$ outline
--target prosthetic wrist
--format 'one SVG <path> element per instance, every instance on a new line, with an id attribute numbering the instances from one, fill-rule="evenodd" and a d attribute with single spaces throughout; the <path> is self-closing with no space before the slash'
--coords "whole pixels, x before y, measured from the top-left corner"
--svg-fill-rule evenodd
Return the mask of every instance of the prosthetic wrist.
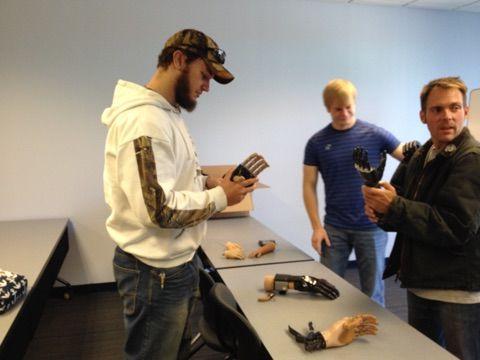
<path id="1" fill-rule="evenodd" d="M 303 335 L 291 327 L 288 327 L 289 331 L 295 338 L 298 343 L 303 343 L 306 351 L 311 352 L 318 350 L 326 349 L 326 341 L 323 335 L 318 331 L 314 331 L 314 328 L 312 322 L 309 322 L 308 327 L 309 325 L 309 330 L 307 334 Z"/>
<path id="2" fill-rule="evenodd" d="M 299 291 L 315 293 L 319 293 L 326 297 L 330 299 L 336 299 L 339 295 L 338 289 L 333 285 L 324 279 L 319 279 L 312 276 L 305 275 L 303 276 L 292 275 L 282 274 L 276 274 L 274 278 L 274 290 L 278 290 L 280 294 L 285 294 L 289 288 L 293 287 L 294 289 Z"/>

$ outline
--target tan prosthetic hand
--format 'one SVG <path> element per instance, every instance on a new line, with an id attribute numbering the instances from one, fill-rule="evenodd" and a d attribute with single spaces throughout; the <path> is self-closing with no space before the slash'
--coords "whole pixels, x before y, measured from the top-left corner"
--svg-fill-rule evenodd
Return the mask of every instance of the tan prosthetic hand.
<path id="1" fill-rule="evenodd" d="M 223 254 L 225 258 L 229 259 L 233 259 L 242 260 L 245 258 L 243 249 L 239 244 L 231 242 L 227 242 L 225 245 L 226 250 L 225 250 Z"/>
<path id="2" fill-rule="evenodd" d="M 327 348 L 347 345 L 360 336 L 367 335 L 376 335 L 378 329 L 377 327 L 378 323 L 376 317 L 370 314 L 359 314 L 351 317 L 345 317 L 339 320 L 322 332 L 325 339 Z"/>
<path id="3" fill-rule="evenodd" d="M 247 256 L 250 258 L 257 258 L 261 257 L 261 256 L 274 251 L 276 247 L 276 243 L 275 240 L 268 240 L 264 241 L 259 241 L 259 245 L 260 247 L 253 251 Z"/>
<path id="4" fill-rule="evenodd" d="M 379 329 L 377 327 L 378 323 L 376 317 L 369 314 L 361 314 L 351 317 L 345 317 L 339 320 L 322 332 L 315 332 L 313 326 L 312 322 L 309 322 L 309 330 L 306 335 L 302 335 L 297 331 L 289 326 L 289 331 L 295 338 L 297 342 L 304 344 L 305 350 L 310 352 L 327 348 L 343 346 L 348 345 L 360 336 L 367 335 L 375 335 Z"/>

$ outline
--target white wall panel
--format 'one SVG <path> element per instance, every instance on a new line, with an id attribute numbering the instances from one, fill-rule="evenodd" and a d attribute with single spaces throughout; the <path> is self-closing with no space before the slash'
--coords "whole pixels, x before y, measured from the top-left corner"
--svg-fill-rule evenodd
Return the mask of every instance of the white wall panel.
<path id="1" fill-rule="evenodd" d="M 69 217 L 72 221 L 73 234 L 70 251 L 61 275 L 76 284 L 112 281 L 111 259 L 114 247 L 103 226 L 108 210 L 103 201 L 102 181 L 103 149 L 106 130 L 100 123 L 101 111 L 110 103 L 114 86 L 118 77 L 144 84 L 153 71 L 158 53 L 169 35 L 185 26 L 198 28 L 213 36 L 227 52 L 227 64 L 237 79 L 228 86 L 212 84 L 210 92 L 200 99 L 198 110 L 185 116 L 203 164 L 236 163 L 255 150 L 265 155 L 271 166 L 261 178 L 272 188 L 256 192 L 254 216 L 310 253 L 310 231 L 301 196 L 303 150 L 308 137 L 330 122 L 321 99 L 322 88 L 333 77 L 343 77 L 352 80 L 359 90 L 358 117 L 386 127 L 401 140 L 426 140 L 429 134 L 418 119 L 418 95 L 422 85 L 433 78 L 448 75 L 461 75 L 470 87 L 480 88 L 480 46 L 476 34 L 480 33 L 480 14 L 446 12 L 349 4 L 325 3 L 307 0 L 160 0 L 84 0 L 1 0 L 0 5 L 0 170 L 0 220 L 53 217 Z M 395 169 L 395 160 L 389 160 L 386 177 Z"/>

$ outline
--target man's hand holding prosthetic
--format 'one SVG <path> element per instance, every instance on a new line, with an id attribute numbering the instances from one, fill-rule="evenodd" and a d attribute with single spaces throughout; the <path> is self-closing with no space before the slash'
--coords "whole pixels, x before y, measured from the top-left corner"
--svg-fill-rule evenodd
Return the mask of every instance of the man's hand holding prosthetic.
<path id="1" fill-rule="evenodd" d="M 336 299 L 340 294 L 337 288 L 326 280 L 306 275 L 302 276 L 282 274 L 276 274 L 275 276 L 269 275 L 265 276 L 264 281 L 264 289 L 269 292 L 277 291 L 281 294 L 285 294 L 290 288 L 298 291 L 314 293 L 318 293 L 332 300 Z"/>
<path id="2" fill-rule="evenodd" d="M 370 187 L 378 187 L 378 184 L 381 179 L 382 178 L 386 162 L 386 151 L 380 152 L 380 160 L 379 164 L 377 168 L 371 167 L 368 157 L 368 151 L 360 147 L 355 147 L 353 151 L 353 155 L 354 165 L 356 169 L 361 176 L 364 180 L 365 184 Z"/>

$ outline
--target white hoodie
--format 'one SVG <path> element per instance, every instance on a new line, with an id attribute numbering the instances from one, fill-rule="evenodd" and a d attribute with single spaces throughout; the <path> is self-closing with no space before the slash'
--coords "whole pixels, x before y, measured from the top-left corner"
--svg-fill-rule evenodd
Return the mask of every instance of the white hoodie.
<path id="1" fill-rule="evenodd" d="M 199 163 L 193 143 L 178 109 L 169 104 L 161 95 L 142 86 L 127 81 L 119 80 L 115 90 L 112 105 L 103 112 L 102 123 L 108 126 L 108 132 L 105 150 L 104 189 L 106 202 L 111 207 L 111 214 L 106 222 L 107 231 L 120 248 L 133 255 L 146 264 L 160 268 L 167 268 L 177 266 L 191 260 L 206 232 L 206 220 L 216 212 L 225 209 L 227 201 L 226 196 L 221 186 L 205 191 L 205 177 L 201 173 Z"/>

